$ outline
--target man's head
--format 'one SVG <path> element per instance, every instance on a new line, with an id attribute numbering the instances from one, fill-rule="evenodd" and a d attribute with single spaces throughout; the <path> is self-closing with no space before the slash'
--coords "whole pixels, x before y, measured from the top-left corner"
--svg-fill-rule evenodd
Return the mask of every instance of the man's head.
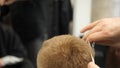
<path id="1" fill-rule="evenodd" d="M 40 50 L 38 54 L 37 60 L 37 64 L 38 68 L 87 68 L 87 64 L 91 61 L 92 61 L 91 56 L 91 52 L 93 56 L 94 52 L 90 46 L 85 42 L 81 39 L 70 35 L 60 35 L 62 36 L 57 36 L 44 42 L 41 49 Z"/>

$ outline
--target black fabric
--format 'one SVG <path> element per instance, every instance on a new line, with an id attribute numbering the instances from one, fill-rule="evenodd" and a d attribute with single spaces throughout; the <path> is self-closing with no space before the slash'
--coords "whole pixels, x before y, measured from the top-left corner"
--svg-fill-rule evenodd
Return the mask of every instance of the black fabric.
<path id="1" fill-rule="evenodd" d="M 21 42 L 20 41 L 20 40 L 14 31 L 9 27 L 5 25 L 0 24 L 0 49 L 1 47 L 0 52 L 0 57 L 3 57 L 7 55 L 13 55 L 19 57 L 25 57 L 27 53 L 26 52 L 26 51 L 23 46 Z"/>
<path id="2" fill-rule="evenodd" d="M 0 7 L 0 12 L 1 12 L 0 16 L 2 17 L 6 16 L 9 12 L 9 6 L 5 6 L 7 5 Z"/>
<path id="3" fill-rule="evenodd" d="M 3 23 L 3 17 L 7 15 L 9 12 L 9 6 L 0 6 L 0 23 Z"/>
<path id="4" fill-rule="evenodd" d="M 25 59 L 24 62 L 23 62 L 12 65 L 10 65 L 2 68 L 26 68 L 30 67 L 28 68 L 33 68 L 32 65 L 32 64 L 30 64 L 31 62 L 26 62 L 26 61 L 27 55 L 26 49 L 24 48 L 19 38 L 16 34 L 12 29 L 12 28 L 9 27 L 5 25 L 1 24 L 0 25 L 0 58 L 5 56 L 10 55 L 23 58 Z M 31 67 L 27 66 L 29 67 L 23 67 L 25 65 L 30 65 L 31 65 Z M 24 64 L 24 63 L 25 62 L 27 63 Z"/>
<path id="5" fill-rule="evenodd" d="M 12 65 L 9 65 L 2 68 L 34 68 L 32 63 L 27 59 L 24 59 L 24 61 L 20 63 Z"/>
<path id="6" fill-rule="evenodd" d="M 70 4 L 70 0 L 31 0 L 29 1 L 17 2 L 10 6 L 11 10 L 12 19 L 13 25 L 13 27 L 17 33 L 18 33 L 22 40 L 29 53 L 29 58 L 33 61 L 34 65 L 36 65 L 36 61 L 37 51 L 39 48 L 41 44 L 36 43 L 36 41 L 41 41 L 41 42 L 56 35 L 65 34 L 69 33 L 68 32 L 68 29 L 69 23 L 72 18 L 72 9 Z M 32 47 L 32 51 L 31 49 Z M 32 43 L 34 44 L 31 44 Z"/>
<path id="7" fill-rule="evenodd" d="M 71 5 L 69 0 L 35 0 L 31 2 L 18 2 L 14 3 L 11 7 L 12 16 L 13 22 L 13 26 L 14 28 L 20 35 L 24 43 L 27 42 L 28 42 L 39 36 L 41 39 L 45 39 L 50 38 L 56 35 L 65 34 L 69 33 L 68 32 L 68 29 L 69 23 L 72 18 L 72 10 Z"/>
<path id="8" fill-rule="evenodd" d="M 108 48 L 110 47 L 104 45 L 96 44 L 94 48 L 95 48 L 95 63 L 101 67 L 99 68 L 105 68 L 106 56 L 108 52 Z"/>

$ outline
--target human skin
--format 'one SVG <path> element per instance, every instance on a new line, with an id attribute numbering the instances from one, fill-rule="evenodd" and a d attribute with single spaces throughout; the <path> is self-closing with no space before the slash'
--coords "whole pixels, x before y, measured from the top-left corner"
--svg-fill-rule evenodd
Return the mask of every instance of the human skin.
<path id="1" fill-rule="evenodd" d="M 94 63 L 94 62 L 90 62 L 88 65 L 88 68 L 101 68 Z"/>
<path id="2" fill-rule="evenodd" d="M 2 68 L 4 65 L 4 63 L 2 59 L 0 59 L 0 68 Z"/>
<path id="3" fill-rule="evenodd" d="M 0 0 L 0 6 L 3 6 L 4 5 L 4 1 L 6 0 Z"/>
<path id="4" fill-rule="evenodd" d="M 15 2 L 17 0 L 0 0 L 0 6 L 7 5 L 9 5 Z"/>
<path id="5" fill-rule="evenodd" d="M 85 27 L 81 30 L 81 33 L 83 33 L 87 31 L 88 31 L 83 37 L 83 39 L 88 41 L 91 42 L 96 42 L 97 43 L 106 45 L 115 47 L 120 48 L 120 18 L 106 18 L 104 19 L 98 20 L 92 23 Z"/>

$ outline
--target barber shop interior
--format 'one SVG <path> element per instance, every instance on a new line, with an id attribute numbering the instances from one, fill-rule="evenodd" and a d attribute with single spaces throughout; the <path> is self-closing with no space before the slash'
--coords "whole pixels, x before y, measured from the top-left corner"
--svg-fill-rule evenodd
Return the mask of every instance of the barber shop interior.
<path id="1" fill-rule="evenodd" d="M 120 0 L 0 0 L 0 68 L 120 68 L 120 35 Z"/>

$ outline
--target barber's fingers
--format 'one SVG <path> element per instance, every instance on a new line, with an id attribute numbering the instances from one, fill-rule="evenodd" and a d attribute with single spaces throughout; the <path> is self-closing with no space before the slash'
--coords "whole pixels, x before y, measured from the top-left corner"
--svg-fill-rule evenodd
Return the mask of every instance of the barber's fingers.
<path id="1" fill-rule="evenodd" d="M 89 35 L 86 39 L 87 41 L 92 42 L 105 43 L 103 42 L 107 40 L 110 41 L 108 36 L 101 31 L 100 32 L 96 32 Z M 107 43 L 107 42 L 106 41 L 106 43 Z M 108 43 L 109 43 L 109 42 L 108 41 Z"/>
<path id="2" fill-rule="evenodd" d="M 90 35 L 94 33 L 99 32 L 102 30 L 101 27 L 102 26 L 95 26 L 95 27 L 85 34 L 83 37 L 84 40 L 88 40 L 87 39 Z M 93 35 L 93 37 L 94 37 L 94 36 Z"/>
<path id="3" fill-rule="evenodd" d="M 82 33 L 86 31 L 91 29 L 97 25 L 100 21 L 98 21 L 100 20 L 96 21 L 85 27 L 80 31 Z"/>

